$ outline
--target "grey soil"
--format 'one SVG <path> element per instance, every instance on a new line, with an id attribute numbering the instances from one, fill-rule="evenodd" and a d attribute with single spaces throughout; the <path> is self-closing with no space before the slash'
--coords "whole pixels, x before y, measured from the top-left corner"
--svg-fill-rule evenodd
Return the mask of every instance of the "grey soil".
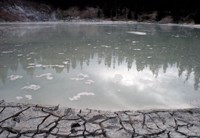
<path id="1" fill-rule="evenodd" d="M 200 109 L 192 109 L 170 110 L 157 110 L 135 111 L 120 111 L 114 112 L 85 109 L 59 108 L 59 106 L 48 106 L 34 105 L 14 103 L 8 103 L 2 100 L 0 103 L 0 137 L 58 137 L 107 137 L 120 138 L 124 137 L 129 138 L 129 137 L 144 138 L 152 137 L 171 138 L 200 137 Z"/>

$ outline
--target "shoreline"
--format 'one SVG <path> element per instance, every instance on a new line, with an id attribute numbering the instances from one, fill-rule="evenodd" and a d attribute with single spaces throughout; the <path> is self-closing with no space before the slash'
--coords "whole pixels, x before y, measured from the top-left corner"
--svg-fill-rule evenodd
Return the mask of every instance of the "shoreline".
<path id="1" fill-rule="evenodd" d="M 59 20 L 61 21 L 57 20 L 59 21 L 48 21 L 42 22 L 44 21 L 39 22 L 41 21 L 31 22 L 32 21 L 28 22 L 0 22 L 0 25 L 15 24 L 43 24 L 41 25 L 50 24 L 72 24 L 89 25 L 107 25 L 128 24 L 128 25 L 141 24 L 147 25 L 150 24 L 162 26 L 177 26 L 184 27 L 195 28 L 199 29 L 200 28 L 200 24 L 187 24 L 187 23 L 185 24 L 167 23 L 149 22 L 145 22 L 129 21 L 117 21 L 101 20 L 77 20 L 67 21 Z"/>
<path id="2" fill-rule="evenodd" d="M 37 137 L 111 137 L 115 138 L 126 137 L 173 137 L 177 138 L 188 137 L 200 137 L 200 108 L 184 109 L 169 109 L 164 110 L 160 109 L 143 110 L 131 111 L 132 110 L 122 111 L 106 111 L 87 109 L 78 109 L 63 107 L 59 108 L 59 106 L 51 106 L 31 104 L 15 103 L 11 103 L 0 100 L 0 137 L 32 137 L 30 136 Z"/>

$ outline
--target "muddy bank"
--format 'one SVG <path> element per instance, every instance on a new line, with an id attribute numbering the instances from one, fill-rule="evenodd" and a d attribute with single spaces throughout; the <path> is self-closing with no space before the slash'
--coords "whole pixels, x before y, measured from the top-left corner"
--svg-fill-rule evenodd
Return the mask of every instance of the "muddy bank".
<path id="1" fill-rule="evenodd" d="M 83 19 L 88 20 L 97 20 L 102 19 L 100 20 L 127 21 L 152 22 L 161 23 L 189 23 L 196 24 L 200 23 L 200 10 L 198 6 L 196 6 L 195 2 L 188 1 L 184 2 L 179 2 L 178 0 L 172 1 L 155 1 L 157 0 L 151 1 L 133 1 L 125 0 L 123 1 L 119 0 L 107 1 L 103 1 L 95 0 L 97 1 L 85 0 L 71 0 L 67 1 L 61 0 L 57 1 L 49 0 L 50 1 L 42 0 L 2 0 L 0 3 L 0 21 L 46 21 L 52 21 L 65 20 L 63 21 L 79 20 Z"/>
<path id="2" fill-rule="evenodd" d="M 59 108 L 59 106 L 50 106 L 34 105 L 15 103 L 8 103 L 2 100 L 0 103 L 0 137 L 89 137 L 87 136 L 95 137 L 111 137 L 116 138 L 127 137 L 169 137 L 181 138 L 188 137 L 200 137 L 200 109 L 193 109 L 171 110 L 154 110 L 132 111 L 120 111 L 116 112 L 104 111 L 85 109 Z"/>

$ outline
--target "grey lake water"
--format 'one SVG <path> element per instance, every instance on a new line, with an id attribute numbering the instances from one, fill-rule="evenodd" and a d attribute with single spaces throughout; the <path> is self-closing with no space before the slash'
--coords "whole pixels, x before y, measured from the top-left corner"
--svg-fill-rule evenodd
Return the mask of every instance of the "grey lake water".
<path id="1" fill-rule="evenodd" d="M 200 80 L 200 29 L 178 26 L 147 24 L 101 24 L 95 23 L 91 24 L 83 23 L 29 23 L 25 24 L 21 23 L 11 24 L 0 24 L 0 98 L 10 102 L 18 102 L 39 104 L 52 105 L 59 105 L 67 107 L 99 109 L 108 110 L 131 110 L 157 108 L 165 109 L 200 107 L 200 90 L 199 86 Z"/>

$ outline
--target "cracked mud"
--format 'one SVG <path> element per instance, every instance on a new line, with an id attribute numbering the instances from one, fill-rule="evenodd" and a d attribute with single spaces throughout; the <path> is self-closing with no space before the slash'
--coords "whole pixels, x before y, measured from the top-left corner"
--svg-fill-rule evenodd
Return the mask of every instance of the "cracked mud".
<path id="1" fill-rule="evenodd" d="M 136 111 L 125 111 L 111 112 L 85 109 L 81 110 L 69 108 L 59 108 L 59 106 L 46 106 L 34 105 L 22 104 L 8 103 L 0 100 L 0 137 L 41 137 L 107 137 L 120 138 L 124 137 L 128 138 L 130 137 L 139 138 L 158 137 L 165 138 L 169 138 L 200 137 L 200 109 L 167 110 L 158 110 Z"/>

